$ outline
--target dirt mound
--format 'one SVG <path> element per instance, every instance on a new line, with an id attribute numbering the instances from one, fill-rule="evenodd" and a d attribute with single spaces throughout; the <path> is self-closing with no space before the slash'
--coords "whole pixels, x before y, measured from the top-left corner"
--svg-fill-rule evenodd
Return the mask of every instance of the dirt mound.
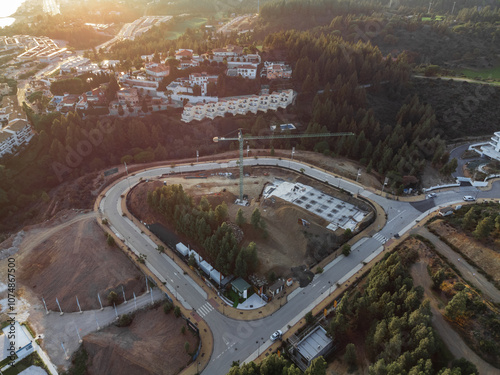
<path id="1" fill-rule="evenodd" d="M 39 297 L 43 296 L 49 309 L 57 312 L 56 296 L 59 301 L 63 310 L 68 312 L 77 311 L 76 295 L 83 310 L 96 309 L 100 307 L 97 297 L 99 291 L 103 304 L 107 304 L 106 297 L 111 290 L 117 288 L 118 296 L 122 296 L 121 285 L 125 288 L 127 299 L 132 297 L 132 293 L 141 294 L 145 289 L 143 275 L 123 253 L 116 247 L 109 247 L 106 243 L 104 233 L 92 217 L 72 224 L 63 228 L 36 246 L 31 246 L 29 235 L 20 247 L 18 264 L 19 270 L 19 281 L 25 286 L 33 290 Z"/>
<path id="2" fill-rule="evenodd" d="M 293 278 L 298 281 L 301 288 L 305 287 L 312 281 L 314 276 L 313 272 L 309 271 L 305 265 L 300 266 L 291 268 L 292 274 L 293 274 Z"/>
<path id="3" fill-rule="evenodd" d="M 99 332 L 93 333 L 84 337 L 83 345 L 89 355 L 87 374 L 109 374 L 132 375 L 139 374 L 144 375 L 153 374 L 172 375 L 177 373 L 190 362 L 191 356 L 185 351 L 185 342 L 189 343 L 189 352 L 195 352 L 198 346 L 198 339 L 186 327 L 186 334 L 182 335 L 180 326 L 186 323 L 181 319 L 176 319 L 172 313 L 165 315 L 160 307 L 154 309 L 137 313 L 130 326 L 121 328 L 114 326 L 106 328 Z"/>

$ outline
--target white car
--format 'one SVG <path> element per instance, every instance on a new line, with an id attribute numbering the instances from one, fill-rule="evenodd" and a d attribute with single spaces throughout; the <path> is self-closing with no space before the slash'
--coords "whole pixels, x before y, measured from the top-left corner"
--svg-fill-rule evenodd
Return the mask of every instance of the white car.
<path id="1" fill-rule="evenodd" d="M 427 198 L 430 198 L 428 199 L 436 197 L 438 195 L 435 193 L 431 193 L 427 195 Z"/>
<path id="2" fill-rule="evenodd" d="M 277 339 L 281 339 L 282 335 L 283 334 L 281 330 L 279 330 L 275 331 L 270 337 L 270 340 L 273 342 L 277 340 Z"/>
<path id="3" fill-rule="evenodd" d="M 465 201 L 475 201 L 476 199 L 472 196 L 464 196 L 463 199 Z"/>

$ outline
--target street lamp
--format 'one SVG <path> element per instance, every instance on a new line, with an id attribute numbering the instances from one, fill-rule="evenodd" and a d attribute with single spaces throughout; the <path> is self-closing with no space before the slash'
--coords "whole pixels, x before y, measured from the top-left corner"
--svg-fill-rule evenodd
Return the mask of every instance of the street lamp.
<path id="1" fill-rule="evenodd" d="M 361 174 L 361 168 L 359 168 L 357 174 L 356 182 L 358 182 L 358 180 Z"/>
<path id="2" fill-rule="evenodd" d="M 199 156 L 199 152 L 197 149 L 196 154 L 196 162 L 198 163 Z"/>
<path id="3" fill-rule="evenodd" d="M 328 284 L 329 282 L 329 295 L 328 293 L 329 297 L 331 293 L 331 282 L 329 279 Z"/>
<path id="4" fill-rule="evenodd" d="M 342 179 L 343 178 L 339 176 L 338 188 L 340 189 L 340 184 Z"/>

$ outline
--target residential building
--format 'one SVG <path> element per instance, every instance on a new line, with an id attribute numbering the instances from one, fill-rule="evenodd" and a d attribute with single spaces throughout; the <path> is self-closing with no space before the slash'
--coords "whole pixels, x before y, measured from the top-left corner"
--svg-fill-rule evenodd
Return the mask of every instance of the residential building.
<path id="1" fill-rule="evenodd" d="M 261 76 L 265 76 L 269 80 L 281 78 L 282 79 L 288 79 L 292 77 L 292 70 L 290 66 L 283 63 L 276 63 L 266 64 L 270 62 L 266 62 L 264 67 L 261 73 Z"/>
<path id="2" fill-rule="evenodd" d="M 60 67 L 60 74 L 67 73 L 76 72 L 76 68 L 89 63 L 91 59 L 85 58 L 82 56 L 76 56 L 72 58 L 65 61 Z"/>
<path id="3" fill-rule="evenodd" d="M 33 135 L 31 127 L 27 120 L 19 119 L 12 122 L 5 128 L 0 131 L 0 157 L 8 153 L 12 153 L 16 148 L 24 144 L 27 144 L 31 139 Z"/>
<path id="4" fill-rule="evenodd" d="M 193 50 L 189 49 L 180 49 L 175 51 L 175 57 L 177 60 L 188 59 L 192 59 L 193 55 Z"/>
<path id="5" fill-rule="evenodd" d="M 8 325 L 2 330 L 2 334 L 0 336 L 0 361 L 2 363 L 12 356 L 11 352 L 14 352 L 16 357 L 16 361 L 24 358 L 35 351 L 32 342 L 33 339 L 21 325 L 16 321 Z"/>
<path id="6" fill-rule="evenodd" d="M 493 136 L 489 142 L 485 145 L 483 145 L 480 149 L 482 156 L 486 156 L 490 158 L 495 160 L 500 161 L 500 132 L 495 132 Z"/>
<path id="7" fill-rule="evenodd" d="M 158 82 L 159 82 L 165 77 L 169 75 L 170 71 L 170 67 L 167 65 L 155 63 L 148 63 L 150 64 L 146 64 L 146 68 L 145 69 L 148 79 Z"/>
<path id="8" fill-rule="evenodd" d="M 84 93 L 79 97 L 79 100 L 75 107 L 78 109 L 83 109 L 81 110 L 87 109 L 90 105 L 93 107 L 101 107 L 107 105 L 107 100 L 105 92 L 100 87 L 95 89 Z"/>
<path id="9" fill-rule="evenodd" d="M 293 335 L 289 340 L 291 344 L 290 354 L 292 359 L 302 371 L 306 370 L 312 362 L 315 359 L 321 356 L 325 357 L 335 348 L 333 341 L 327 334 L 326 330 L 320 326 L 316 326 L 313 330 L 306 334 L 306 336 L 300 340 L 297 336 Z"/>
<path id="10" fill-rule="evenodd" d="M 241 96 L 221 99 L 216 103 L 211 102 L 207 103 L 200 103 L 193 105 L 189 103 L 185 105 L 181 118 L 182 121 L 188 123 L 194 120 L 201 120 L 205 118 L 213 119 L 216 117 L 223 117 L 227 112 L 234 115 L 241 114 L 243 115 L 249 112 L 255 114 L 259 111 L 266 112 L 269 110 L 276 110 L 279 108 L 285 108 L 292 103 L 296 95 L 294 91 L 290 89 L 269 94 Z"/>
<path id="11" fill-rule="evenodd" d="M 185 69 L 191 67 L 197 67 L 201 64 L 200 63 L 198 60 L 194 59 L 189 59 L 185 60 L 180 60 L 180 63 L 179 68 L 181 69 Z"/>
<path id="12" fill-rule="evenodd" d="M 240 277 L 235 280 L 231 282 L 232 290 L 238 294 L 241 297 L 245 299 L 247 298 L 247 293 L 248 289 L 252 286 L 250 284 Z"/>
<path id="13" fill-rule="evenodd" d="M 127 89 L 121 88 L 117 93 L 117 97 L 119 104 L 126 105 L 135 105 L 139 104 L 139 97 L 137 88 L 131 88 Z"/>
<path id="14" fill-rule="evenodd" d="M 228 45 L 224 48 L 221 48 L 212 50 L 212 55 L 213 53 L 214 58 L 222 58 L 222 59 L 230 57 L 237 57 L 243 54 L 243 47 L 232 45 Z"/>
<path id="15" fill-rule="evenodd" d="M 236 67 L 237 73 L 237 75 L 239 75 L 245 78 L 254 79 L 256 78 L 257 71 L 257 67 L 253 65 L 249 64 L 245 64 L 247 65 L 240 65 Z"/>
<path id="16" fill-rule="evenodd" d="M 77 104 L 80 100 L 80 99 L 79 95 L 65 93 L 62 99 L 56 105 L 56 111 L 60 112 L 65 113 L 75 110 Z"/>
<path id="17" fill-rule="evenodd" d="M 182 100 L 178 95 L 187 95 L 186 98 L 191 101 L 199 101 L 200 96 L 193 96 L 193 90 L 194 86 L 198 85 L 201 89 L 201 97 L 206 97 L 207 93 L 208 85 L 210 82 L 217 83 L 218 76 L 214 75 L 209 75 L 205 72 L 200 73 L 191 73 L 188 78 L 180 78 L 172 82 L 167 86 L 167 90 L 170 91 L 174 100 Z M 202 100 L 208 101 L 208 98 L 203 98 Z"/>

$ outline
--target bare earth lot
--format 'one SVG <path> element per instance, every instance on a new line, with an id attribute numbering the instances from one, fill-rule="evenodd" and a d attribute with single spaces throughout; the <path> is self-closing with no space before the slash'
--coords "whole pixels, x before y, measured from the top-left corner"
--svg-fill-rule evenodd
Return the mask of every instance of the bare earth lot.
<path id="1" fill-rule="evenodd" d="M 129 203 L 129 207 L 132 213 L 141 220 L 149 224 L 158 222 L 173 231 L 163 218 L 150 210 L 146 203 L 147 192 L 163 185 L 163 180 L 170 184 L 182 184 L 184 190 L 195 198 L 195 203 L 205 195 L 213 207 L 225 201 L 228 206 L 229 219 L 234 222 L 238 208 L 242 209 L 247 222 L 243 227 L 244 236 L 242 244 L 245 246 L 252 241 L 256 242 L 260 262 L 259 273 L 264 275 L 273 270 L 277 275 L 286 276 L 291 275 L 291 268 L 302 265 L 312 266 L 332 252 L 338 247 L 342 230 L 335 232 L 326 229 L 327 223 L 324 219 L 290 203 L 277 198 L 273 201 L 269 199 L 263 201 L 259 198 L 266 183 L 271 182 L 276 178 L 293 182 L 299 182 L 313 186 L 329 194 L 343 198 L 337 190 L 307 178 L 300 174 L 287 172 L 277 168 L 246 168 L 244 172 L 250 175 L 244 179 L 244 193 L 249 195 L 250 205 L 246 207 L 235 205 L 234 202 L 239 193 L 238 178 L 210 175 L 222 171 L 209 171 L 204 173 L 206 178 L 194 179 L 185 179 L 186 175 L 182 176 L 170 176 L 159 181 L 146 182 L 135 188 Z M 255 208 L 259 208 L 266 222 L 269 235 L 266 239 L 249 224 L 251 215 Z M 189 239 L 179 235 L 181 241 L 200 251 Z M 310 227 L 306 228 L 298 224 L 299 217 L 310 222 Z M 234 169 L 229 169 L 236 177 L 239 173 Z"/>
<path id="2" fill-rule="evenodd" d="M 460 251 L 472 260 L 497 282 L 500 282 L 500 253 L 484 245 L 480 242 L 473 239 L 463 233 L 458 231 L 442 220 L 438 220 L 428 225 L 433 229 L 439 233 L 455 246 L 460 249 Z"/>
<path id="3" fill-rule="evenodd" d="M 25 295 L 31 305 L 42 305 L 41 296 L 45 299 L 48 309 L 57 311 L 56 296 L 65 312 L 78 311 L 75 296 L 77 296 L 83 310 L 100 308 L 96 293 L 100 293 L 103 304 L 107 304 L 106 295 L 114 288 L 121 292 L 121 284 L 125 287 L 126 295 L 131 297 L 133 292 L 140 295 L 146 290 L 142 275 L 129 259 L 116 247 L 111 248 L 106 243 L 103 230 L 97 226 L 94 212 L 85 213 L 68 210 L 62 212 L 52 220 L 30 227 L 0 244 L 1 256 L 6 252 L 16 259 L 17 275 L 17 287 L 19 295 Z M 2 259 L 0 266 L 0 277 L 6 281 L 6 259 Z"/>
<path id="4" fill-rule="evenodd" d="M 83 341 L 83 345 L 89 355 L 87 374 L 92 375 L 109 374 L 132 375 L 139 374 L 144 375 L 155 374 L 170 375 L 177 374 L 189 362 L 191 357 L 185 350 L 184 343 L 189 342 L 189 352 L 195 352 L 198 346 L 198 339 L 186 328 L 186 332 L 183 336 L 180 328 L 185 320 L 175 318 L 172 311 L 166 316 L 161 306 L 151 310 L 143 311 L 137 313 L 130 327 L 121 327 L 112 326 L 86 336 Z"/>

